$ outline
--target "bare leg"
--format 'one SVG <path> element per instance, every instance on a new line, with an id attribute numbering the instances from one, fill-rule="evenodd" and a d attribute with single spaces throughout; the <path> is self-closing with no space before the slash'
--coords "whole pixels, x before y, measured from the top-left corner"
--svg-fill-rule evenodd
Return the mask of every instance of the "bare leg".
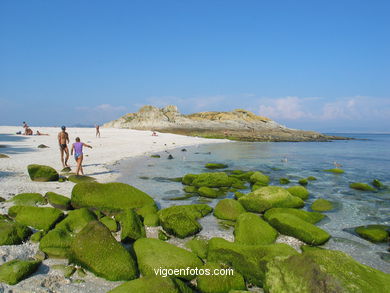
<path id="1" fill-rule="evenodd" d="M 68 167 L 70 166 L 68 166 L 69 152 L 68 148 L 67 146 L 64 150 L 66 155 L 65 160 L 65 166 Z"/>
<path id="2" fill-rule="evenodd" d="M 81 163 L 80 157 L 78 157 L 76 161 L 77 163 L 76 175 L 79 175 L 80 171 Z"/>
<path id="3" fill-rule="evenodd" d="M 64 157 L 64 151 L 62 147 L 60 147 L 61 161 L 61 162 L 63 166 L 63 168 L 65 168 Z"/>
<path id="4" fill-rule="evenodd" d="M 82 165 L 83 159 L 83 155 L 81 155 L 80 160 L 80 171 L 83 176 L 84 174 Z"/>

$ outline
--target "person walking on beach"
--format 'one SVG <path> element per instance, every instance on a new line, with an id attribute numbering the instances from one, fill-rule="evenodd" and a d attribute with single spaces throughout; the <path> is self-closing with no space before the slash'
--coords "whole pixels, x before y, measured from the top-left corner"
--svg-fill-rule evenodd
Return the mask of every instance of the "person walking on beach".
<path id="1" fill-rule="evenodd" d="M 60 149 L 61 156 L 61 160 L 63 167 L 63 168 L 68 167 L 69 167 L 67 163 L 69 158 L 69 152 L 67 144 L 69 143 L 69 137 L 67 131 L 66 133 L 66 128 L 67 127 L 63 126 L 61 128 L 62 131 L 58 133 L 58 141 Z M 65 157 L 65 162 L 64 159 L 64 152 L 66 156 Z"/>
<path id="2" fill-rule="evenodd" d="M 78 137 L 75 138 L 76 142 L 72 144 L 71 153 L 72 156 L 74 151 L 74 156 L 77 163 L 77 166 L 76 175 L 79 175 L 81 172 L 81 175 L 84 175 L 83 168 L 82 169 L 83 153 L 83 146 L 87 147 L 92 149 L 92 146 L 89 145 L 82 142 L 80 142 L 80 138 Z"/>
<path id="3" fill-rule="evenodd" d="M 99 137 L 100 139 L 100 127 L 97 123 L 95 126 L 96 130 L 96 137 Z"/>

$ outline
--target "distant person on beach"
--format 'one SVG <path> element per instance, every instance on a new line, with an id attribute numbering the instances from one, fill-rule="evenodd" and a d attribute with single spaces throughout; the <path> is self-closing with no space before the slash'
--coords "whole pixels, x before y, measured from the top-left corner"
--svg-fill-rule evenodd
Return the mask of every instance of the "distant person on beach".
<path id="1" fill-rule="evenodd" d="M 100 126 L 99 125 L 95 125 L 96 131 L 96 137 L 99 137 L 100 139 Z"/>
<path id="2" fill-rule="evenodd" d="M 67 163 L 69 158 L 69 152 L 67 144 L 69 143 L 69 137 L 67 131 L 66 133 L 66 128 L 67 127 L 63 126 L 61 128 L 62 131 L 58 133 L 58 141 L 60 149 L 61 156 L 61 160 L 63 167 L 63 168 L 68 167 L 69 167 Z M 64 160 L 64 153 L 66 154 L 65 161 Z"/>
<path id="3" fill-rule="evenodd" d="M 33 135 L 33 132 L 28 126 L 25 131 L 25 135 Z"/>
<path id="4" fill-rule="evenodd" d="M 42 136 L 40 135 L 44 136 L 48 136 L 50 134 L 41 133 L 38 129 L 36 132 L 36 135 Z"/>
<path id="5" fill-rule="evenodd" d="M 156 132 L 154 131 L 152 131 L 152 136 L 158 136 Z"/>
<path id="6" fill-rule="evenodd" d="M 81 172 L 81 175 L 84 175 L 83 168 L 82 169 L 83 153 L 83 146 L 87 147 L 92 149 L 92 146 L 89 145 L 82 142 L 80 142 L 80 138 L 78 137 L 75 138 L 76 142 L 72 144 L 71 153 L 72 156 L 74 151 L 74 156 L 77 163 L 77 166 L 76 175 L 79 175 Z"/>

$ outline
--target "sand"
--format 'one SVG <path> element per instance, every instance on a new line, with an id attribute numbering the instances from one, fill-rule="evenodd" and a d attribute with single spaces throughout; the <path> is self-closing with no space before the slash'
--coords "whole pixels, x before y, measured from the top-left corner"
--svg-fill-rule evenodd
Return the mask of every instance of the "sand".
<path id="1" fill-rule="evenodd" d="M 50 134 L 46 136 L 32 136 L 14 135 L 23 127 L 7 126 L 0 126 L 0 154 L 6 154 L 10 158 L 0 158 L 0 196 L 7 200 L 16 194 L 24 192 L 38 192 L 42 194 L 51 191 L 70 197 L 74 183 L 70 182 L 34 182 L 30 180 L 26 168 L 28 164 L 41 164 L 51 166 L 58 170 L 62 170 L 57 135 L 60 129 L 51 127 L 32 127 L 35 134 L 37 129 L 42 133 Z M 144 131 L 124 129 L 101 128 L 101 138 L 95 138 L 95 128 L 67 128 L 72 144 L 76 137 L 80 137 L 81 141 L 91 145 L 93 149 L 84 148 L 84 174 L 97 178 L 97 182 L 114 182 L 120 174 L 111 172 L 109 166 L 125 158 L 140 156 L 147 156 L 174 148 L 206 143 L 217 143 L 226 142 L 226 140 L 216 140 L 162 133 L 158 133 L 157 137 L 151 136 L 151 131 Z M 52 264 L 66 264 L 66 260 L 46 259 L 36 274 L 14 286 L 0 284 L 0 292 L 44 292 L 106 292 L 122 283 L 120 282 L 111 282 L 95 277 L 90 273 L 83 279 L 82 283 L 77 283 L 79 278 L 75 275 L 70 279 L 64 278 L 61 271 L 49 269 Z M 38 250 L 38 245 L 28 242 L 22 245 L 0 246 L 0 264 L 16 258 L 25 259 L 33 256 Z M 0 214 L 7 213 L 8 209 L 12 204 L 7 202 L 0 202 Z M 74 157 L 69 157 L 69 164 L 74 172 L 76 166 Z M 42 144 L 49 148 L 37 148 Z M 165 152 L 161 159 L 166 159 L 167 154 Z"/>

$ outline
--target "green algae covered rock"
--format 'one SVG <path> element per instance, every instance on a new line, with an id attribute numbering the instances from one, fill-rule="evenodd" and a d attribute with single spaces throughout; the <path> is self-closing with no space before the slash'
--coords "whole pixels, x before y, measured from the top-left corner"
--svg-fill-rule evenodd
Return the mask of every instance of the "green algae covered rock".
<path id="1" fill-rule="evenodd" d="M 59 264 L 57 265 L 53 265 L 51 268 L 55 270 L 60 270 L 63 274 L 65 278 L 69 278 L 70 277 L 75 273 L 76 269 L 74 266 L 72 266 Z"/>
<path id="2" fill-rule="evenodd" d="M 223 193 L 218 190 L 212 188 L 206 187 L 202 186 L 204 187 L 200 187 L 197 192 L 201 196 L 209 198 L 216 198 L 224 194 Z"/>
<path id="3" fill-rule="evenodd" d="M 37 270 L 41 262 L 39 261 L 27 261 L 19 260 L 15 259 L 0 265 L 0 281 L 10 285 L 14 285 L 18 283 L 22 280 L 26 278 Z"/>
<path id="4" fill-rule="evenodd" d="M 144 226 L 139 216 L 132 210 L 128 210 L 123 212 L 117 216 L 117 220 L 120 222 L 121 228 L 121 241 L 126 242 L 131 242 L 143 237 L 146 237 L 146 234 Z"/>
<path id="5" fill-rule="evenodd" d="M 333 209 L 333 204 L 329 201 L 325 199 L 317 199 L 312 203 L 311 208 L 313 211 L 322 212 L 329 211 Z"/>
<path id="6" fill-rule="evenodd" d="M 317 180 L 317 178 L 313 176 L 310 176 L 306 178 L 308 181 L 313 181 Z"/>
<path id="7" fill-rule="evenodd" d="M 390 226 L 382 225 L 367 225 L 365 226 L 355 227 L 355 232 L 361 237 L 365 239 L 375 243 L 378 242 L 385 242 L 389 239 L 389 234 Z"/>
<path id="8" fill-rule="evenodd" d="M 228 167 L 228 165 L 220 163 L 207 163 L 205 166 L 205 168 L 212 169 L 223 169 Z"/>
<path id="9" fill-rule="evenodd" d="M 191 185 L 198 187 L 225 187 L 223 186 L 229 187 L 233 184 L 232 183 L 231 177 L 230 179 L 227 174 L 223 172 L 216 172 L 214 173 L 202 173 L 196 176 L 194 180 L 192 181 Z"/>
<path id="10" fill-rule="evenodd" d="M 105 216 L 99 219 L 99 221 L 105 225 L 111 232 L 115 232 L 118 231 L 118 223 L 112 218 L 108 216 Z"/>
<path id="11" fill-rule="evenodd" d="M 324 243 L 329 240 L 330 236 L 327 232 L 314 225 L 299 218 L 291 214 L 276 213 L 268 218 L 268 222 L 282 234 L 294 237 L 308 244 L 313 245 L 320 245 Z"/>
<path id="12" fill-rule="evenodd" d="M 147 205 L 153 205 L 154 201 L 150 196 L 135 187 L 122 183 L 107 183 L 103 184 L 95 182 L 91 182 L 89 183 L 78 183 L 73 187 L 71 199 L 72 206 L 76 208 L 84 207 L 88 207 L 112 210 L 123 210 L 136 208 L 140 208 Z"/>
<path id="13" fill-rule="evenodd" d="M 226 271 L 226 275 L 198 275 L 196 279 L 197 283 L 197 287 L 201 292 L 208 293 L 223 293 L 228 292 L 233 289 L 242 290 L 246 289 L 245 282 L 243 277 L 240 273 L 236 272 L 232 269 L 217 263 L 208 262 L 201 268 L 207 271 L 214 272 L 215 270 L 219 270 L 223 269 Z M 229 270 L 233 273 L 228 275 Z"/>
<path id="14" fill-rule="evenodd" d="M 303 178 L 299 180 L 298 183 L 303 186 L 306 186 L 308 184 L 308 180 L 305 178 Z"/>
<path id="15" fill-rule="evenodd" d="M 32 227 L 39 230 L 44 230 L 46 231 L 53 227 L 63 216 L 63 214 L 60 210 L 53 208 L 45 207 L 23 206 L 14 206 L 9 209 L 9 215 L 15 219 L 15 221 L 21 224 Z"/>
<path id="16" fill-rule="evenodd" d="M 238 191 L 234 193 L 235 200 L 236 199 L 238 199 L 246 195 L 246 194 Z"/>
<path id="17" fill-rule="evenodd" d="M 241 204 L 236 200 L 232 199 L 223 199 L 219 201 L 215 207 L 214 212 L 214 216 L 220 219 L 226 220 L 230 220 L 235 221 L 238 217 L 241 214 L 245 212 L 245 210 Z"/>
<path id="18" fill-rule="evenodd" d="M 41 251 L 45 252 L 48 256 L 58 258 L 68 258 L 70 249 L 71 243 L 75 235 L 80 231 L 90 222 L 96 220 L 96 217 L 94 213 L 85 208 L 74 210 L 69 212 L 66 217 L 62 221 L 57 224 L 55 228 L 47 233 L 40 241 L 40 245 L 39 247 Z"/>
<path id="19" fill-rule="evenodd" d="M 306 246 L 303 246 L 303 256 L 309 257 L 320 266 L 323 271 L 335 278 L 343 289 L 336 292 L 387 292 L 390 284 L 390 275 L 375 269 L 359 263 L 343 252 L 334 250 L 329 250 Z"/>
<path id="20" fill-rule="evenodd" d="M 267 263 L 277 257 L 281 258 L 299 254 L 293 248 L 285 244 L 257 245 L 244 245 L 230 242 L 220 238 L 213 238 L 209 240 L 207 260 L 211 262 L 223 263 L 233 268 L 235 272 L 242 274 L 246 282 L 254 284 L 258 286 L 262 286 L 264 279 Z"/>
<path id="21" fill-rule="evenodd" d="M 82 175 L 69 175 L 67 179 L 72 182 L 74 183 L 78 183 L 95 182 L 96 180 L 96 179 L 90 176 Z"/>
<path id="22" fill-rule="evenodd" d="M 176 284 L 172 279 L 168 277 L 156 276 L 147 276 L 134 280 L 126 282 L 110 291 L 108 293 L 128 293 L 132 292 L 137 293 L 151 293 L 155 292 L 164 293 L 181 293 L 181 291 L 177 288 Z"/>
<path id="23" fill-rule="evenodd" d="M 9 158 L 9 156 L 4 154 L 1 154 L 0 152 L 0 158 Z"/>
<path id="24" fill-rule="evenodd" d="M 314 224 L 320 221 L 325 217 L 323 214 L 316 212 L 310 212 L 303 210 L 291 208 L 274 208 L 267 210 L 264 215 L 264 218 L 268 221 L 274 215 L 279 213 L 283 213 L 292 215 L 312 224 Z"/>
<path id="25" fill-rule="evenodd" d="M 344 291 L 337 279 L 330 274 L 323 271 L 320 266 L 309 257 L 302 255 L 294 255 L 284 259 L 275 259 L 267 264 L 267 269 L 264 288 L 266 292 L 282 292 L 301 293 L 324 292 L 350 292 L 348 291 Z"/>
<path id="26" fill-rule="evenodd" d="M 198 175 L 196 174 L 186 174 L 182 179 L 182 184 L 187 185 L 191 185 L 192 183 Z"/>
<path id="27" fill-rule="evenodd" d="M 327 169 L 323 171 L 335 174 L 342 174 L 346 172 L 342 169 L 338 168 L 333 168 L 331 169 Z"/>
<path id="28" fill-rule="evenodd" d="M 30 229 L 24 225 L 8 220 L 0 220 L 0 245 L 13 245 L 20 244 L 28 238 L 31 233 L 32 233 Z"/>
<path id="29" fill-rule="evenodd" d="M 279 181 L 279 183 L 285 185 L 285 184 L 289 184 L 290 182 L 291 181 L 287 178 L 280 178 Z"/>
<path id="30" fill-rule="evenodd" d="M 130 280 L 137 278 L 138 272 L 136 262 L 130 254 L 111 234 L 107 227 L 97 221 L 90 222 L 76 235 L 71 244 L 71 251 L 69 255 L 69 259 L 70 263 L 74 263 L 80 265 L 93 273 L 97 276 L 113 281 Z"/>
<path id="31" fill-rule="evenodd" d="M 287 191 L 291 193 L 294 196 L 296 196 L 304 200 L 305 200 L 309 197 L 309 193 L 305 187 L 301 186 L 292 186 L 288 188 L 287 187 Z"/>
<path id="32" fill-rule="evenodd" d="M 66 167 L 64 168 L 59 172 L 63 173 L 67 173 L 71 172 L 71 168 L 70 167 Z"/>
<path id="33" fill-rule="evenodd" d="M 187 193 L 197 193 L 198 189 L 194 186 L 186 186 L 182 189 Z"/>
<path id="34" fill-rule="evenodd" d="M 35 233 L 31 235 L 30 240 L 31 241 L 37 243 L 42 239 L 45 234 L 46 236 L 46 233 L 42 231 L 39 231 L 35 232 Z"/>
<path id="35" fill-rule="evenodd" d="M 164 241 L 166 241 L 170 239 L 171 237 L 164 232 L 165 231 L 159 230 L 158 231 L 158 239 Z"/>
<path id="36" fill-rule="evenodd" d="M 376 191 L 374 190 L 376 189 L 371 186 L 365 183 L 356 182 L 349 184 L 349 187 L 356 190 L 365 191 Z"/>
<path id="37" fill-rule="evenodd" d="M 155 203 L 153 202 L 152 204 L 146 205 L 142 207 L 135 210 L 137 214 L 144 218 L 149 214 L 154 214 L 158 212 L 158 209 Z"/>
<path id="38" fill-rule="evenodd" d="M 201 260 L 193 253 L 163 241 L 157 239 L 147 238 L 141 238 L 134 243 L 134 247 L 140 271 L 145 276 L 155 276 L 158 269 L 183 269 L 176 276 L 187 280 L 191 280 L 196 276 L 192 273 L 191 275 L 190 269 L 200 268 L 203 264 Z"/>
<path id="39" fill-rule="evenodd" d="M 257 215 L 252 213 L 242 213 L 238 218 L 235 227 L 234 231 L 235 241 L 240 244 L 253 245 L 258 245 L 271 244 L 276 240 L 278 233 L 275 229 Z"/>
<path id="40" fill-rule="evenodd" d="M 57 171 L 51 167 L 42 165 L 35 164 L 31 164 L 27 166 L 28 172 L 31 180 L 36 181 L 43 182 L 54 181 L 58 181 L 59 177 L 59 175 Z"/>
<path id="41" fill-rule="evenodd" d="M 30 206 L 43 205 L 47 204 L 47 201 L 41 194 L 37 193 L 23 193 L 16 195 L 9 201 L 12 201 L 15 205 L 24 206 Z"/>
<path id="42" fill-rule="evenodd" d="M 45 195 L 45 196 L 47 200 L 53 207 L 63 210 L 69 210 L 71 207 L 71 202 L 70 198 L 67 197 L 53 192 L 47 192 Z"/>
<path id="43" fill-rule="evenodd" d="M 269 177 L 258 171 L 255 171 L 250 177 L 249 181 L 253 184 L 262 185 L 262 186 L 266 186 L 268 185 L 270 181 Z"/>
<path id="44" fill-rule="evenodd" d="M 145 226 L 154 227 L 159 226 L 160 224 L 160 222 L 159 217 L 157 213 L 153 213 L 155 214 L 147 214 L 144 218 L 143 222 Z"/>
<path id="45" fill-rule="evenodd" d="M 239 198 L 239 201 L 247 211 L 256 212 L 263 212 L 271 208 L 275 207 L 298 208 L 305 206 L 303 200 L 298 197 L 291 195 L 288 191 L 281 187 L 273 186 L 266 186 L 268 187 L 263 187 L 257 190 Z"/>
<path id="46" fill-rule="evenodd" d="M 372 185 L 378 189 L 384 189 L 386 187 L 380 180 L 376 179 L 374 179 L 371 183 Z"/>
<path id="47" fill-rule="evenodd" d="M 206 239 L 199 238 L 195 238 L 186 242 L 185 246 L 188 248 L 199 257 L 202 259 L 206 259 L 207 255 L 208 244 L 208 240 Z"/>

